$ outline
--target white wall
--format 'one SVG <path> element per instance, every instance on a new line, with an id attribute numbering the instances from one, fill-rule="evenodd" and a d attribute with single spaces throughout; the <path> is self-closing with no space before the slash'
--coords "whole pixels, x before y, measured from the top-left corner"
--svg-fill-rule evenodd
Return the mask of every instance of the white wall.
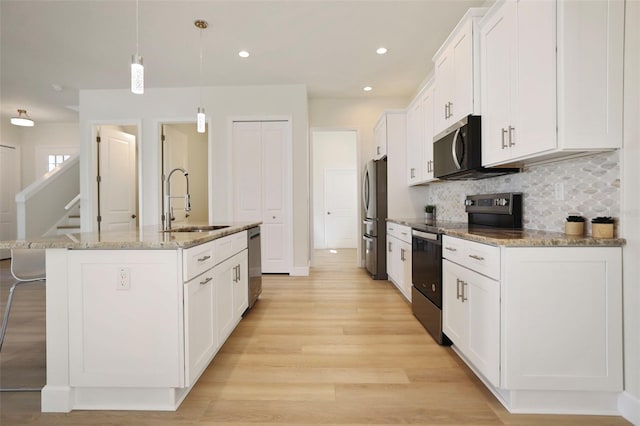
<path id="1" fill-rule="evenodd" d="M 356 130 L 332 131 L 312 130 L 312 165 L 313 229 L 313 248 L 327 248 L 325 237 L 324 178 L 325 169 L 352 169 L 357 171 L 357 134 Z M 357 228 L 358 240 L 360 231 L 358 219 L 354 217 L 353 226 Z M 354 206 L 359 206 L 358 200 L 354 200 Z"/>
<path id="2" fill-rule="evenodd" d="M 140 214 L 142 225 L 158 224 L 160 216 L 160 149 L 159 125 L 163 122 L 175 122 L 194 121 L 200 97 L 207 114 L 209 130 L 209 159 L 211 172 L 210 187 L 210 212 L 212 220 L 218 222 L 229 221 L 232 213 L 230 186 L 230 122 L 232 118 L 249 118 L 284 117 L 292 119 L 293 163 L 293 208 L 294 268 L 307 268 L 309 260 L 309 152 L 307 94 L 304 85 L 277 86 L 207 87 L 201 89 L 191 88 L 147 89 L 143 96 L 133 95 L 127 90 L 85 90 L 80 92 L 81 176 L 82 205 L 89 205 L 93 212 L 95 195 L 91 189 L 95 151 L 90 141 L 91 127 L 97 123 L 122 124 L 139 124 L 141 131 L 139 158 L 141 195 Z M 82 228 L 87 231 L 94 229 L 92 214 L 83 215 Z"/>
<path id="3" fill-rule="evenodd" d="M 627 243 L 623 250 L 624 307 L 625 367 L 625 392 L 620 401 L 619 407 L 622 414 L 634 424 L 640 424 L 640 265 L 638 261 L 640 257 L 640 89 L 640 1 L 626 1 L 625 67 L 625 92 L 624 137 L 622 155 L 622 205 L 621 236 L 625 238 Z"/>

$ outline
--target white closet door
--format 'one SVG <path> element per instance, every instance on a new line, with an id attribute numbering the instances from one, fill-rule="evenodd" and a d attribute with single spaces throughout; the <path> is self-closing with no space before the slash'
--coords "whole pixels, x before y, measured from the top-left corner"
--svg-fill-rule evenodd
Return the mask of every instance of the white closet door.
<path id="1" fill-rule="evenodd" d="M 233 122 L 232 139 L 233 161 L 234 221 L 261 221 L 262 271 L 266 273 L 290 273 L 290 216 L 287 205 L 287 172 L 291 166 L 287 159 L 290 127 L 287 121 L 274 121 L 270 122 Z"/>
<path id="2" fill-rule="evenodd" d="M 19 180 L 20 172 L 20 156 L 18 150 L 14 147 L 0 145 L 0 180 L 2 184 L 0 187 L 0 240 L 11 240 L 16 239 L 17 233 L 17 222 L 15 197 L 19 190 L 20 184 Z M 0 259 L 10 258 L 10 250 L 4 250 L 0 249 Z"/>
<path id="3" fill-rule="evenodd" d="M 262 221 L 262 159 L 261 136 L 261 122 L 234 122 L 232 139 L 233 143 L 233 178 L 234 184 L 233 188 L 234 202 L 234 221 Z"/>

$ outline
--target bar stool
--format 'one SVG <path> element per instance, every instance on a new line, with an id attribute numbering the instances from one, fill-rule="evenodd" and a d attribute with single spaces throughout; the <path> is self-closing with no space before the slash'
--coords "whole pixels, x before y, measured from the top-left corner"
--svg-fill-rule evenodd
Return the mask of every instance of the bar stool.
<path id="1" fill-rule="evenodd" d="M 40 282 L 44 283 L 46 278 L 45 249 L 12 249 L 11 266 L 11 273 L 17 281 L 10 288 L 0 333 L 0 349 L 1 351 L 6 332 L 15 289 L 20 285 L 24 284 Z M 2 388 L 0 391 L 40 391 L 40 388 Z"/>

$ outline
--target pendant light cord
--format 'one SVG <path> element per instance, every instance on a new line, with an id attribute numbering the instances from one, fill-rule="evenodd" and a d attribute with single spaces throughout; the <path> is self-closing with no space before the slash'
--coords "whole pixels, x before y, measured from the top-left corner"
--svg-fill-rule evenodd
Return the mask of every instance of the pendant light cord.
<path id="1" fill-rule="evenodd" d="M 202 35 L 202 29 L 200 29 L 200 41 L 199 39 L 200 45 L 200 55 L 199 80 L 199 84 L 200 88 L 199 93 L 199 103 L 201 107 L 202 105 L 202 76 L 203 60 L 203 56 Z"/>
<path id="2" fill-rule="evenodd" d="M 139 0 L 136 0 L 136 57 L 139 56 Z"/>

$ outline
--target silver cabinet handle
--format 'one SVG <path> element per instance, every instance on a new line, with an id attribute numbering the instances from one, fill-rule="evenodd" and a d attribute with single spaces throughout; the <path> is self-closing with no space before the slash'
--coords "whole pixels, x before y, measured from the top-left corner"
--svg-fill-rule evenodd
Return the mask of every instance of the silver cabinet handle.
<path id="1" fill-rule="evenodd" d="M 415 168 L 411 168 L 410 171 L 410 176 L 411 178 L 415 178 Z"/>
<path id="2" fill-rule="evenodd" d="M 461 302 L 464 303 L 467 299 L 468 301 L 468 297 L 465 297 L 465 286 L 469 285 L 468 284 L 467 282 L 461 281 L 462 286 L 461 291 Z"/>
<path id="3" fill-rule="evenodd" d="M 236 267 L 237 281 L 235 282 L 240 282 L 241 280 L 241 269 L 240 265 L 237 265 Z"/>
<path id="4" fill-rule="evenodd" d="M 469 257 L 480 261 L 484 261 L 485 259 L 486 258 L 476 255 L 468 255 Z"/>
<path id="5" fill-rule="evenodd" d="M 377 155 L 380 155 L 380 146 L 377 146 Z"/>
<path id="6" fill-rule="evenodd" d="M 197 259 L 199 263 L 200 262 L 203 262 L 211 258 L 211 256 L 210 255 L 206 255 L 202 257 Z"/>
<path id="7" fill-rule="evenodd" d="M 205 285 L 209 282 L 212 281 L 212 277 L 207 277 L 204 281 L 200 281 L 200 285 Z"/>
<path id="8" fill-rule="evenodd" d="M 507 129 L 503 128 L 501 130 L 501 149 L 505 149 L 509 147 L 508 146 L 505 142 L 505 137 L 508 132 Z"/>
<path id="9" fill-rule="evenodd" d="M 448 104 L 444 104 L 444 116 L 445 120 L 448 119 Z"/>
<path id="10" fill-rule="evenodd" d="M 509 143 L 509 147 L 511 147 L 515 145 L 514 139 L 513 137 L 513 133 L 515 129 L 514 127 L 510 126 L 508 127 Z"/>
<path id="11" fill-rule="evenodd" d="M 400 252 L 401 257 L 400 255 L 401 261 L 405 262 L 403 261 L 407 260 L 405 258 L 405 249 L 403 248 L 401 248 L 401 254 Z"/>
<path id="12" fill-rule="evenodd" d="M 392 243 L 390 242 L 388 242 L 388 252 L 392 252 Z"/>
<path id="13" fill-rule="evenodd" d="M 457 250 L 458 249 L 446 246 L 445 249 L 446 250 L 453 252 L 456 252 Z"/>
<path id="14" fill-rule="evenodd" d="M 449 115 L 448 118 L 452 117 L 453 116 L 452 109 L 452 104 L 453 106 L 452 102 L 448 102 L 448 111 Z"/>
<path id="15" fill-rule="evenodd" d="M 460 279 L 456 278 L 456 298 L 458 301 L 461 297 L 461 285 L 462 281 Z"/>

